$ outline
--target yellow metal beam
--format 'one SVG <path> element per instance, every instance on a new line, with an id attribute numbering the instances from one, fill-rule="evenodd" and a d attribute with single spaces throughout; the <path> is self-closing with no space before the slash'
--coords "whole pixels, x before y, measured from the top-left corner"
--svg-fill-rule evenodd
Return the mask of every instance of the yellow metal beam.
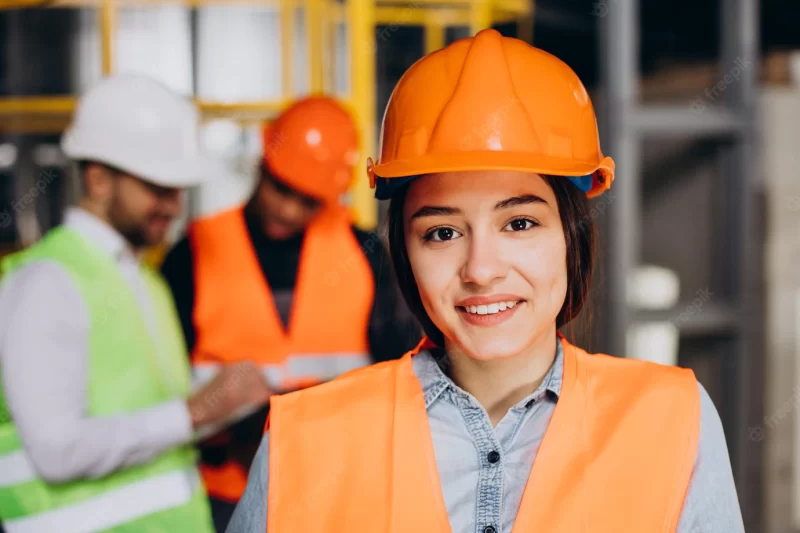
<path id="1" fill-rule="evenodd" d="M 75 106 L 75 98 L 70 96 L 55 96 L 53 97 L 22 97 L 0 98 L 0 132 L 7 134 L 38 134 L 59 133 L 66 129 Z"/>
<path id="2" fill-rule="evenodd" d="M 0 98 L 0 132 L 24 134 L 31 133 L 60 133 L 66 128 L 77 103 L 77 98 L 73 96 L 52 96 L 50 97 L 14 97 Z M 244 123 L 259 123 L 274 116 L 289 103 L 288 99 L 271 100 L 231 103 L 202 100 L 195 100 L 202 113 L 204 119 L 224 117 Z"/>
<path id="3" fill-rule="evenodd" d="M 385 0 L 373 0 L 372 5 L 378 7 L 391 7 L 410 8 L 418 10 L 425 10 L 443 6 L 467 10 L 476 0 L 415 0 L 411 1 Z M 105 0 L 6 0 L 0 5 L 0 9 L 43 6 L 59 8 L 66 7 L 90 7 L 100 8 Z M 502 10 L 510 10 L 521 14 L 530 12 L 531 0 L 492 0 L 491 3 Z M 129 7 L 162 5 L 165 0 L 113 0 L 118 7 Z M 221 5 L 235 3 L 229 0 L 175 0 L 182 5 L 193 6 Z M 254 4 L 267 5 L 282 5 L 283 0 L 236 0 L 235 4 L 240 5 Z"/>
<path id="4" fill-rule="evenodd" d="M 375 57 L 377 49 L 375 39 L 375 10 L 373 0 L 348 0 L 348 24 L 350 37 L 349 46 L 351 61 L 350 67 L 351 77 L 350 87 L 351 91 L 351 104 L 355 112 L 362 136 L 359 163 L 356 168 L 355 182 L 351 190 L 353 214 L 357 225 L 365 229 L 373 229 L 377 226 L 378 218 L 377 204 L 374 198 L 374 192 L 369 186 L 365 170 L 367 156 L 376 157 L 375 143 L 376 137 L 376 96 Z"/>
<path id="5" fill-rule="evenodd" d="M 51 96 L 49 97 L 8 97 L 0 98 L 0 116 L 7 115 L 37 114 L 42 115 L 55 115 L 62 114 L 69 115 L 74 111 L 77 101 L 76 96 Z M 285 99 L 230 103 L 198 99 L 194 101 L 200 108 L 203 113 L 222 115 L 244 113 L 263 114 L 267 115 L 277 113 L 289 102 Z"/>
<path id="6" fill-rule="evenodd" d="M 502 11 L 492 9 L 491 24 L 492 26 L 500 24 L 516 24 L 518 19 L 518 15 Z"/>
<path id="7" fill-rule="evenodd" d="M 533 12 L 533 0 L 492 0 L 491 3 L 492 7 L 497 11 L 502 11 L 514 15 L 531 15 Z"/>
<path id="8" fill-rule="evenodd" d="M 417 9 L 424 10 L 441 6 L 455 7 L 467 9 L 479 0 L 409 0 L 405 1 L 399 0 L 374 0 L 375 5 L 378 7 L 390 6 L 403 7 L 409 6 Z M 512 2 L 516 5 L 527 4 L 527 0 L 489 0 L 493 4 L 500 2 Z"/>
<path id="9" fill-rule="evenodd" d="M 427 55 L 444 47 L 445 41 L 445 26 L 438 21 L 435 16 L 429 14 L 428 19 L 425 24 L 424 30 L 425 40 L 424 53 Z"/>
<path id="10" fill-rule="evenodd" d="M 335 94 L 337 85 L 337 49 L 337 30 L 338 26 L 332 14 L 332 10 L 329 7 L 326 11 L 326 18 L 322 20 L 324 25 L 323 40 L 325 44 L 323 67 L 323 90 L 329 94 Z"/>
<path id="11" fill-rule="evenodd" d="M 332 94 L 336 94 L 339 80 L 344 74 L 338 71 L 340 67 L 339 58 L 339 43 L 340 27 L 346 23 L 347 15 L 346 6 L 335 0 L 327 0 L 325 13 L 324 15 L 326 55 L 325 67 L 326 92 Z"/>
<path id="12" fill-rule="evenodd" d="M 373 5 L 379 9 L 388 7 L 403 10 L 425 11 L 435 9 L 451 9 L 468 11 L 472 5 L 481 0 L 419 0 L 409 1 L 387 0 L 374 0 Z M 0 10 L 9 8 L 45 6 L 58 8 L 69 7 L 88 7 L 100 8 L 105 0 L 6 0 L 0 6 Z M 533 0 L 491 0 L 491 4 L 496 10 L 514 15 L 530 14 L 532 10 Z M 161 5 L 166 0 L 113 0 L 118 7 L 128 7 Z M 232 0 L 177 0 L 180 4 L 195 7 L 211 5 L 230 5 Z M 235 0 L 237 5 L 257 4 L 262 5 L 283 5 L 285 0 Z M 335 20 L 344 20 L 339 18 L 334 14 Z M 389 24 L 396 21 L 388 21 Z M 422 25 L 422 21 L 417 24 Z"/>
<path id="13" fill-rule="evenodd" d="M 489 28 L 492 23 L 492 4 L 487 0 L 474 0 L 470 7 L 469 23 L 471 35 L 473 35 L 484 29 Z"/>
<path id="14" fill-rule="evenodd" d="M 280 0 L 280 23 L 281 47 L 282 97 L 287 98 L 293 94 L 294 84 L 294 72 L 293 68 L 295 61 L 293 46 L 295 31 L 295 3 L 291 0 Z"/>
<path id="15" fill-rule="evenodd" d="M 3 0 L 0 4 L 0 11 L 17 9 L 46 7 L 54 0 Z"/>
<path id="16" fill-rule="evenodd" d="M 114 72 L 114 53 L 116 22 L 116 6 L 113 0 L 103 0 L 101 7 L 100 17 L 101 21 L 101 42 L 102 74 L 106 77 Z"/>
<path id="17" fill-rule="evenodd" d="M 333 25 L 345 23 L 347 19 L 347 15 L 346 6 L 345 6 L 333 0 L 327 4 L 327 11 L 328 19 Z"/>
<path id="18" fill-rule="evenodd" d="M 324 82 L 323 52 L 324 32 L 324 28 L 323 24 L 325 9 L 325 5 L 322 0 L 307 0 L 304 9 L 306 23 L 308 64 L 309 72 L 309 84 L 310 92 L 315 93 L 322 93 Z"/>
<path id="19" fill-rule="evenodd" d="M 64 114 L 70 115 L 74 110 L 76 101 L 74 96 L 53 96 L 49 97 L 10 97 L 0 98 L 0 115 L 25 114 L 47 114 L 51 115 Z"/>
<path id="20" fill-rule="evenodd" d="M 451 6 L 432 8 L 399 7 L 394 6 L 384 6 L 375 8 L 375 21 L 377 25 L 396 26 L 425 26 L 433 16 L 440 26 L 449 26 L 470 25 L 470 13 L 469 9 Z"/>
<path id="21" fill-rule="evenodd" d="M 285 99 L 248 102 L 229 103 L 200 100 L 195 101 L 205 118 L 217 118 L 222 117 L 243 120 L 261 120 L 275 116 L 290 103 L 291 98 Z"/>

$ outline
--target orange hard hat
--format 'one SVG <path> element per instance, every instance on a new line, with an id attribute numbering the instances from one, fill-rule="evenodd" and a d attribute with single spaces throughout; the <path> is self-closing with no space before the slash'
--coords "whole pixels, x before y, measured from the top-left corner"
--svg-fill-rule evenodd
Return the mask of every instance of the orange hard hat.
<path id="1" fill-rule="evenodd" d="M 441 172 L 487 170 L 511 170 L 568 177 L 591 198 L 610 188 L 614 175 L 614 161 L 601 153 L 596 117 L 589 96 L 577 75 L 561 60 L 518 39 L 503 37 L 497 30 L 487 29 L 473 37 L 460 40 L 419 60 L 406 71 L 393 91 L 382 122 L 378 162 L 368 161 L 368 174 L 378 199 L 387 199 L 403 184 L 419 175 Z"/>
<path id="2" fill-rule="evenodd" d="M 278 180 L 303 193 L 328 203 L 336 201 L 350 186 L 359 157 L 357 128 L 348 111 L 333 98 L 321 96 L 310 96 L 295 102 L 280 114 L 271 125 L 263 129 L 263 147 L 264 161 L 268 169 Z"/>

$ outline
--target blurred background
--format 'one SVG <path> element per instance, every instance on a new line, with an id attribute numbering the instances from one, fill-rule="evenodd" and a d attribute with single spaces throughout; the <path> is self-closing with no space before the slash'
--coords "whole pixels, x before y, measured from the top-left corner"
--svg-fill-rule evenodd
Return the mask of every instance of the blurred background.
<path id="1" fill-rule="evenodd" d="M 356 116 L 363 135 L 361 157 L 375 156 L 381 116 L 395 83 L 408 66 L 425 54 L 490 25 L 557 55 L 572 67 L 587 85 L 598 113 L 603 150 L 617 161 L 617 176 L 611 191 L 593 202 L 592 213 L 601 231 L 601 267 L 592 304 L 577 321 L 575 333 L 588 349 L 691 367 L 709 392 L 723 420 L 747 532 L 800 532 L 800 364 L 800 182 L 795 173 L 800 164 L 800 14 L 796 0 L 415 0 L 411 3 L 397 0 L 189 0 L 169 4 L 146 0 L 0 0 L 0 242 L 5 253 L 27 246 L 60 221 L 64 207 L 76 197 L 70 167 L 57 145 L 80 93 L 106 73 L 145 72 L 197 101 L 204 115 L 203 145 L 228 163 L 229 176 L 190 194 L 183 222 L 174 228 L 171 243 L 180 236 L 186 220 L 240 203 L 250 194 L 261 149 L 259 127 L 299 95 L 322 92 L 340 96 Z M 348 197 L 358 226 L 379 230 L 384 215 L 362 175 Z M 158 264 L 170 243 L 150 252 L 149 260 Z"/>

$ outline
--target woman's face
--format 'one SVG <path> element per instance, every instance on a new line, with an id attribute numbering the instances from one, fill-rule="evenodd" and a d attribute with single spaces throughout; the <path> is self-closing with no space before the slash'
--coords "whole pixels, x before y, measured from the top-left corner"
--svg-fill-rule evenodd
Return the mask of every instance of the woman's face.
<path id="1" fill-rule="evenodd" d="M 425 175 L 411 184 L 404 207 L 406 246 L 410 262 L 426 312 L 447 339 L 470 357 L 481 359 L 501 358 L 518 354 L 530 346 L 543 334 L 555 329 L 555 321 L 565 299 L 567 287 L 565 239 L 554 192 L 539 175 L 506 171 L 477 171 Z"/>

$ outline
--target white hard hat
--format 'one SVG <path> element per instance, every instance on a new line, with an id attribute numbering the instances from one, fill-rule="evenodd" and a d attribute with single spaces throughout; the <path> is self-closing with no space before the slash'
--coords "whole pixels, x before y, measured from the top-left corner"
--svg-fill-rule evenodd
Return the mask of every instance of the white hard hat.
<path id="1" fill-rule="evenodd" d="M 160 83 L 145 76 L 128 74 L 104 79 L 81 97 L 71 124 L 61 139 L 62 150 L 70 159 L 93 161 L 106 164 L 157 185 L 182 188 L 197 185 L 222 175 L 225 171 L 221 162 L 201 153 L 199 142 L 199 112 L 191 101 L 178 95 Z"/>

